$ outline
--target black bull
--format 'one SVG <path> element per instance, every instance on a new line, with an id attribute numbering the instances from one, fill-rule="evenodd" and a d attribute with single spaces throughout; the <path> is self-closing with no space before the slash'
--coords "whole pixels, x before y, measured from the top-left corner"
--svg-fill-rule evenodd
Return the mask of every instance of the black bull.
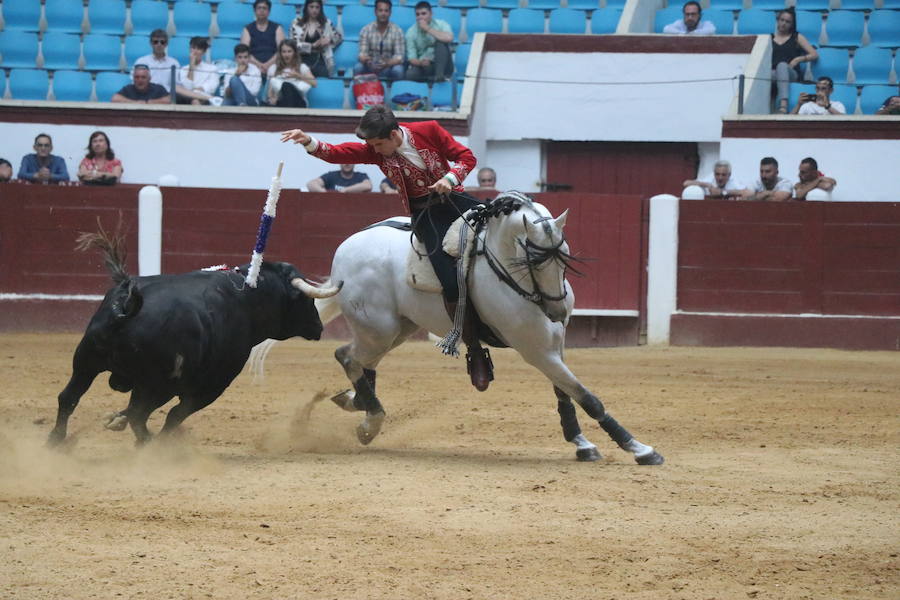
<path id="1" fill-rule="evenodd" d="M 151 439 L 146 423 L 151 413 L 178 395 L 181 401 L 170 410 L 160 433 L 172 432 L 188 416 L 215 401 L 241 371 L 253 346 L 268 338 L 283 340 L 296 336 L 318 341 L 323 329 L 313 298 L 333 295 L 339 288 L 326 289 L 310 285 L 290 263 L 262 263 L 256 289 L 245 283 L 246 265 L 238 271 L 200 271 L 183 274 L 140 277 L 128 277 L 116 247 L 98 235 L 92 244 L 105 250 L 108 266 L 117 285 L 108 291 L 74 353 L 72 377 L 58 398 L 57 422 L 48 439 L 53 446 L 66 438 L 68 419 L 98 374 L 110 370 L 109 386 L 115 390 L 132 393 L 127 408 L 116 415 L 116 428 L 124 427 L 126 419 L 140 444 Z"/>

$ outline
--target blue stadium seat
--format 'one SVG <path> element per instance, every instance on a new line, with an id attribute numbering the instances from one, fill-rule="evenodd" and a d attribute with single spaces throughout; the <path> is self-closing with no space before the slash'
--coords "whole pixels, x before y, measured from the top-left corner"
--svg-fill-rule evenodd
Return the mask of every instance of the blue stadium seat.
<path id="1" fill-rule="evenodd" d="M 585 34 L 587 28 L 586 13 L 580 10 L 565 8 L 551 10 L 549 18 L 549 32 L 555 34 Z"/>
<path id="2" fill-rule="evenodd" d="M 897 86 L 883 85 L 867 85 L 863 87 L 860 97 L 860 107 L 862 114 L 872 115 L 883 105 L 885 100 L 891 96 L 898 95 L 898 90 Z"/>
<path id="3" fill-rule="evenodd" d="M 875 9 L 875 0 L 841 0 L 840 5 L 841 10 L 860 10 L 871 11 Z"/>
<path id="4" fill-rule="evenodd" d="M 239 38 L 228 38 L 220 36 L 212 40 L 210 50 L 210 59 L 214 62 L 220 60 L 233 60 L 234 56 L 234 48 L 239 42 Z"/>
<path id="5" fill-rule="evenodd" d="M 41 6 L 39 1 L 33 0 L 4 0 L 1 5 L 4 22 L 4 31 L 11 30 L 17 30 L 31 32 L 35 32 L 39 31 L 39 24 L 41 12 Z"/>
<path id="6" fill-rule="evenodd" d="M 830 0 L 796 0 L 795 10 L 828 12 L 829 8 Z"/>
<path id="7" fill-rule="evenodd" d="M 329 4 L 330 5 L 324 6 L 323 11 L 327 19 L 331 21 L 334 27 L 338 27 L 337 26 L 339 19 L 339 15 L 337 7 Z M 398 6 L 394 6 L 392 9 L 392 14 L 398 7 Z M 372 8 L 373 19 L 374 21 L 374 8 Z"/>
<path id="8" fill-rule="evenodd" d="M 602 8 L 593 12 L 591 18 L 591 32 L 595 34 L 614 34 L 621 17 L 622 10 L 618 8 Z"/>
<path id="9" fill-rule="evenodd" d="M 752 9 L 775 11 L 786 8 L 786 4 L 785 0 L 752 0 Z M 773 29 L 774 27 L 774 16 L 773 18 Z"/>
<path id="10" fill-rule="evenodd" d="M 339 75 L 343 69 L 343 76 L 352 76 L 353 72 L 353 67 L 358 63 L 359 47 L 358 42 L 352 41 L 344 41 L 334 52 L 335 67 Z"/>
<path id="11" fill-rule="evenodd" d="M 49 89 L 49 79 L 47 71 L 42 69 L 20 69 L 16 68 L 11 70 L 9 76 L 9 86 L 11 98 L 19 100 L 46 100 Z"/>
<path id="12" fill-rule="evenodd" d="M 344 108 L 345 91 L 344 81 L 340 79 L 317 78 L 317 86 L 309 90 L 307 97 L 309 108 L 341 109 Z"/>
<path id="13" fill-rule="evenodd" d="M 126 16 L 126 8 L 124 0 L 90 0 L 88 7 L 88 17 L 90 32 L 95 34 L 100 33 L 119 35 L 123 35 L 125 30 Z"/>
<path id="14" fill-rule="evenodd" d="M 456 81 L 445 81 L 432 84 L 430 94 L 430 102 L 432 110 L 456 110 L 459 101 L 454 99 L 454 90 L 457 86 Z"/>
<path id="15" fill-rule="evenodd" d="M 442 20 L 449 24 L 454 34 L 454 37 L 457 41 L 462 31 L 461 18 L 461 12 L 458 8 L 434 7 L 432 12 L 434 18 Z"/>
<path id="16" fill-rule="evenodd" d="M 471 49 L 471 44 L 459 44 L 455 50 L 454 57 L 455 73 L 458 80 L 464 79 L 467 67 Z"/>
<path id="17" fill-rule="evenodd" d="M 273 2 L 269 19 L 279 24 L 284 28 L 286 37 L 290 37 L 290 32 L 291 24 L 298 15 L 296 6 L 290 5 L 284 5 Z M 326 15 L 330 20 L 329 12 L 330 9 L 325 11 Z M 332 20 L 335 27 L 337 26 L 337 22 Z M 252 16 L 245 24 L 253 20 Z M 252 11 L 252 2 L 251 4 L 251 13 Z"/>
<path id="18" fill-rule="evenodd" d="M 869 15 L 868 31 L 870 38 L 870 43 L 875 46 L 896 48 L 900 46 L 900 11 L 890 10 L 875 10 Z"/>
<path id="19" fill-rule="evenodd" d="M 865 16 L 862 12 L 842 10 L 834 10 L 829 13 L 825 25 L 828 46 L 851 47 L 859 47 L 861 44 L 862 36 L 865 24 Z"/>
<path id="20" fill-rule="evenodd" d="M 0 54 L 2 54 L 2 68 L 35 68 L 39 50 L 37 33 L 17 30 L 4 30 L 0 35 Z"/>
<path id="21" fill-rule="evenodd" d="M 390 100 L 390 106 L 394 109 L 398 108 L 392 99 L 396 96 L 406 93 L 417 95 L 425 99 L 429 97 L 429 91 L 428 84 L 423 82 L 418 82 L 407 80 L 399 80 L 392 82 L 388 95 Z M 386 104 L 388 99 L 386 97 Z"/>
<path id="22" fill-rule="evenodd" d="M 125 66 L 126 70 L 130 70 L 138 58 L 152 53 L 148 37 L 143 35 L 133 35 L 125 37 L 124 44 L 124 50 Z"/>
<path id="23" fill-rule="evenodd" d="M 131 8 L 132 35 L 142 35 L 146 36 L 156 29 L 166 29 L 167 27 L 169 18 L 167 2 L 155 0 L 133 0 Z"/>
<path id="24" fill-rule="evenodd" d="M 208 37 L 210 31 L 211 13 L 210 6 L 207 4 L 192 2 L 177 2 L 173 8 L 173 15 L 174 23 L 177 35 L 190 37 L 197 36 Z"/>
<path id="25" fill-rule="evenodd" d="M 528 0 L 527 4 L 527 8 L 534 10 L 553 10 L 561 7 L 561 0 Z M 568 8 L 584 10 L 584 8 L 573 6 L 570 4 Z M 595 6 L 590 8 L 592 10 L 597 7 Z"/>
<path id="26" fill-rule="evenodd" d="M 82 23 L 84 19 L 84 7 L 81 2 L 69 0 L 46 0 L 45 7 L 45 16 L 47 23 L 47 31 L 51 31 L 61 33 L 82 33 Z"/>
<path id="27" fill-rule="evenodd" d="M 741 35 L 749 35 L 770 34 L 774 32 L 776 24 L 775 12 L 752 8 L 741 11 L 737 20 L 737 33 Z"/>
<path id="28" fill-rule="evenodd" d="M 882 9 L 900 9 L 900 0 L 883 0 L 882 5 Z"/>
<path id="29" fill-rule="evenodd" d="M 4 98 L 6 93 L 7 81 L 6 72 L 2 69 L 0 69 L 0 99 Z"/>
<path id="30" fill-rule="evenodd" d="M 890 74 L 892 66 L 892 55 L 890 49 L 871 46 L 856 49 L 852 61 L 852 65 L 855 77 L 855 84 L 888 84 L 890 80 Z"/>
<path id="31" fill-rule="evenodd" d="M 734 28 L 734 15 L 732 11 L 728 10 L 710 10 L 703 11 L 701 19 L 710 21 L 715 25 L 717 35 L 729 35 L 733 34 Z"/>
<path id="32" fill-rule="evenodd" d="M 372 8 L 360 5 L 352 5 L 344 7 L 341 17 L 341 25 L 345 40 L 358 41 L 360 30 L 366 25 L 374 20 L 374 14 Z"/>
<path id="33" fill-rule="evenodd" d="M 44 59 L 43 67 L 48 70 L 67 69 L 76 70 L 80 68 L 79 62 L 81 55 L 81 41 L 79 35 L 51 32 L 44 32 L 41 45 L 42 54 Z"/>
<path id="34" fill-rule="evenodd" d="M 177 60 L 181 66 L 189 63 L 190 51 L 190 37 L 177 36 L 169 39 L 167 54 Z"/>
<path id="35" fill-rule="evenodd" d="M 486 0 L 485 7 L 490 9 L 501 10 L 505 9 L 506 10 L 519 7 L 519 0 Z M 455 4 L 452 6 L 460 6 L 459 4 Z"/>
<path id="36" fill-rule="evenodd" d="M 391 21 L 400 27 L 404 33 L 404 35 L 408 28 L 415 24 L 415 9 L 411 6 L 394 6 L 392 10 Z"/>
<path id="37" fill-rule="evenodd" d="M 608 8 L 618 8 L 623 9 L 627 0 L 606 0 L 605 7 Z"/>
<path id="38" fill-rule="evenodd" d="M 109 102 L 114 94 L 131 82 L 131 77 L 125 74 L 117 72 L 99 72 L 96 77 L 95 86 L 95 94 L 98 102 Z"/>
<path id="39" fill-rule="evenodd" d="M 466 29 L 467 37 L 470 41 L 476 32 L 501 33 L 503 26 L 502 17 L 502 11 L 493 9 L 481 8 L 476 8 L 468 11 L 466 15 Z"/>
<path id="40" fill-rule="evenodd" d="M 528 33 L 544 33 L 545 29 L 545 17 L 543 11 L 524 8 L 517 8 L 509 11 L 508 17 L 507 30 L 508 33 L 517 33 L 521 34 Z"/>
<path id="41" fill-rule="evenodd" d="M 847 75 L 849 67 L 849 53 L 846 49 L 824 47 L 818 50 L 819 58 L 812 64 L 812 71 L 815 78 L 823 76 L 830 76 L 835 83 L 847 81 Z"/>
<path id="42" fill-rule="evenodd" d="M 446 0 L 445 5 L 447 8 L 460 9 L 468 9 L 475 8 L 480 6 L 479 0 Z M 437 2 L 432 3 L 433 7 Z"/>
<path id="43" fill-rule="evenodd" d="M 219 36 L 237 38 L 241 36 L 244 26 L 254 20 L 254 14 L 251 6 L 237 3 L 223 3 L 218 6 L 216 17 L 219 30 Z M 289 37 L 289 33 L 286 28 L 285 35 Z M 284 28 L 286 24 L 281 24 Z"/>
<path id="44" fill-rule="evenodd" d="M 743 10 L 743 0 L 710 0 L 709 10 L 723 10 L 738 11 Z"/>
<path id="45" fill-rule="evenodd" d="M 795 107 L 799 99 L 801 93 L 815 93 L 815 85 L 808 83 L 801 83 L 795 82 L 790 84 L 789 89 L 788 103 L 789 101 L 788 109 L 789 113 Z"/>
<path id="46" fill-rule="evenodd" d="M 100 34 L 87 34 L 83 40 L 83 51 L 85 62 L 85 69 L 100 71 L 121 69 L 122 45 L 120 40 L 117 36 Z"/>
<path id="47" fill-rule="evenodd" d="M 670 24 L 682 18 L 683 14 L 682 6 L 669 6 L 669 7 L 657 10 L 654 19 L 654 33 L 662 33 L 665 26 Z"/>
<path id="48" fill-rule="evenodd" d="M 797 11 L 796 16 L 797 30 L 812 44 L 816 46 L 820 46 L 820 36 L 822 31 L 823 25 L 822 13 L 813 11 Z"/>
<path id="49" fill-rule="evenodd" d="M 93 89 L 93 84 L 90 73 L 83 71 L 60 70 L 54 73 L 52 84 L 54 98 L 59 101 L 90 101 Z"/>
<path id="50" fill-rule="evenodd" d="M 600 9 L 600 4 L 599 0 L 568 0 L 568 7 L 575 9 L 589 11 L 594 11 Z M 610 8 L 609 4 L 606 8 Z"/>

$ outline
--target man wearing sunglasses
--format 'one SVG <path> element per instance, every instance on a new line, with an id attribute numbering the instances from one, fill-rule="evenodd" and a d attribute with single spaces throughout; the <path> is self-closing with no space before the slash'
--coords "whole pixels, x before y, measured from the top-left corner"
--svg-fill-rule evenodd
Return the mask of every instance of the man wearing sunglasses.
<path id="1" fill-rule="evenodd" d="M 150 34 L 150 41 L 152 53 L 141 57 L 136 60 L 135 65 L 140 64 L 147 65 L 150 71 L 151 77 L 151 82 L 163 86 L 167 92 L 171 92 L 172 78 L 172 68 L 174 65 L 176 73 L 180 67 L 180 63 L 174 58 L 167 55 L 168 35 L 165 30 L 157 29 Z"/>
<path id="2" fill-rule="evenodd" d="M 49 135 L 42 133 L 35 138 L 34 149 L 36 153 L 28 154 L 23 157 L 18 175 L 19 180 L 42 184 L 67 182 L 70 180 L 65 162 L 62 157 L 51 154 L 52 148 L 52 141 Z"/>

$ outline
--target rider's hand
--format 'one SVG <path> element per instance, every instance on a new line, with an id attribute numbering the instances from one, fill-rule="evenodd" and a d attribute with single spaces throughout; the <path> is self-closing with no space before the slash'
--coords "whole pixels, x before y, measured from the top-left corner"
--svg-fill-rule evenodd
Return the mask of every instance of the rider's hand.
<path id="1" fill-rule="evenodd" d="M 309 135 L 305 134 L 303 130 L 299 129 L 295 129 L 281 132 L 281 142 L 285 142 L 292 141 L 296 144 L 300 144 L 305 145 L 309 143 L 311 139 Z"/>
<path id="2" fill-rule="evenodd" d="M 442 177 L 436 182 L 427 188 L 443 197 L 447 196 L 452 190 L 452 186 L 446 178 Z"/>

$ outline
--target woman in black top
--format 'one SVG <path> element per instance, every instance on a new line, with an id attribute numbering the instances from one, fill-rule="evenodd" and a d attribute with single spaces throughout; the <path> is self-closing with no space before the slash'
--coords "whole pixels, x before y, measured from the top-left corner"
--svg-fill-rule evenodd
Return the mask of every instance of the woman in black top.
<path id="1" fill-rule="evenodd" d="M 324 14 L 322 0 L 307 0 L 304 6 L 302 14 L 293 22 L 290 37 L 296 42 L 303 61 L 317 77 L 330 77 L 334 72 L 333 49 L 340 44 L 343 38 L 341 34 L 330 20 Z"/>
<path id="2" fill-rule="evenodd" d="M 772 34 L 772 75 L 773 83 L 776 87 L 776 104 L 778 113 L 784 114 L 788 113 L 788 99 L 790 82 L 802 80 L 804 74 L 800 67 L 800 63 L 815 61 L 818 57 L 817 52 L 806 38 L 796 30 L 796 15 L 793 7 L 777 12 L 776 23 L 776 32 Z"/>

